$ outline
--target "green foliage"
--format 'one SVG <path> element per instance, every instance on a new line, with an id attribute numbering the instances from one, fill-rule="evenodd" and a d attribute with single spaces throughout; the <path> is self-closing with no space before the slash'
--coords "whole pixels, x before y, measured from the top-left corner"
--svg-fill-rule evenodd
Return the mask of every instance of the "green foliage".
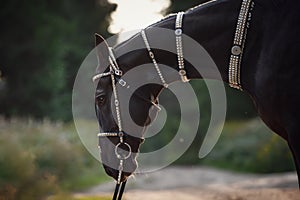
<path id="1" fill-rule="evenodd" d="M 289 148 L 285 141 L 273 133 L 259 120 L 255 119 L 248 122 L 228 122 L 225 126 L 222 134 L 217 144 L 210 154 L 206 157 L 202 163 L 205 164 L 216 166 L 233 170 L 260 173 L 267 173 L 289 171 L 294 170 L 294 163 Z"/>
<path id="2" fill-rule="evenodd" d="M 1 36 L 0 51 L 1 58 L 0 73 L 0 113 L 10 117 L 15 115 L 28 117 L 43 118 L 46 116 L 51 119 L 56 119 L 69 120 L 71 117 L 71 95 L 73 84 L 77 70 L 85 56 L 93 47 L 93 36 L 94 32 L 100 32 L 106 36 L 107 16 L 115 8 L 104 0 L 99 1 L 93 0 L 66 0 L 62 1 L 44 0 L 29 0 L 25 1 L 9 0 L 1 1 L 0 12 Z"/>
<path id="3" fill-rule="evenodd" d="M 12 199 L 25 200 L 38 199 L 53 194 L 59 194 L 62 192 L 77 189 L 82 189 L 98 183 L 106 179 L 100 163 L 92 158 L 84 149 L 74 129 L 73 125 L 63 125 L 58 123 L 26 121 L 15 120 L 10 122 L 0 121 L 0 199 Z"/>

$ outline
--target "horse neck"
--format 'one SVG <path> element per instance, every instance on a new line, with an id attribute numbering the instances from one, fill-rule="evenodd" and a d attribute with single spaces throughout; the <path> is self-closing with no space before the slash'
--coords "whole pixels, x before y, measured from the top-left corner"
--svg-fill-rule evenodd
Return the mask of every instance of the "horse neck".
<path id="1" fill-rule="evenodd" d="M 231 0 L 220 0 L 218 1 L 213 1 L 196 7 L 185 12 L 183 20 L 183 33 L 193 39 L 205 49 L 215 63 L 216 68 L 210 70 L 204 75 L 200 73 L 192 64 L 185 62 L 185 68 L 189 79 L 200 79 L 205 78 L 222 80 L 220 81 L 228 82 L 228 78 L 229 60 L 238 16 L 240 11 L 241 1 Z M 146 28 L 145 30 L 149 40 L 150 46 L 154 47 L 153 50 L 157 62 L 173 68 L 178 71 L 177 55 L 160 49 L 156 49 L 155 47 L 158 43 L 162 46 L 171 46 L 176 53 L 175 38 L 175 33 L 171 36 L 167 34 L 157 34 L 156 28 L 165 28 L 174 31 L 176 15 L 172 15 Z M 146 63 L 152 63 L 140 33 L 129 40 L 118 46 L 117 53 L 122 54 L 127 51 L 128 53 L 128 47 L 133 47 L 133 49 L 143 48 L 132 52 L 120 60 L 121 66 L 123 62 L 124 71 L 130 70 L 133 67 Z M 169 82 L 177 81 L 180 77 L 173 74 L 163 74 Z M 253 41 L 258 38 L 251 37 L 247 41 L 250 46 L 254 46 Z M 183 47 L 184 51 L 188 48 L 183 39 Z M 245 78 L 247 80 L 242 80 L 242 84 L 246 83 L 249 79 L 246 74 Z M 247 70 L 242 68 L 242 73 L 249 74 Z M 194 59 L 199 59 L 197 53 L 194 53 Z M 200 68 L 201 66 L 201 59 L 200 62 Z M 243 56 L 247 57 L 248 55 Z"/>
<path id="2" fill-rule="evenodd" d="M 214 62 L 216 69 L 211 68 L 206 70 L 203 70 L 205 63 L 203 59 L 199 58 L 200 54 L 194 53 L 194 60 L 198 60 L 198 66 L 193 66 L 193 64 L 185 63 L 185 66 L 189 79 L 220 79 L 225 82 L 228 82 L 228 77 L 229 61 L 237 20 L 241 5 L 241 1 L 229 0 L 221 0 L 219 1 L 212 1 L 189 10 L 185 13 L 183 21 L 183 33 L 191 38 L 204 48 Z M 176 16 L 172 16 L 154 25 L 153 27 L 159 27 L 163 28 L 174 29 Z M 161 56 L 161 61 L 168 64 L 178 70 L 178 66 L 176 58 L 175 54 L 171 62 L 170 56 Z M 171 42 L 175 45 L 175 36 L 172 38 L 159 40 L 167 43 Z M 183 49 L 188 51 L 189 46 L 183 40 Z M 199 74 L 199 70 L 194 69 L 198 67 L 201 68 L 203 73 Z M 190 51 L 194 51 L 191 48 Z"/>

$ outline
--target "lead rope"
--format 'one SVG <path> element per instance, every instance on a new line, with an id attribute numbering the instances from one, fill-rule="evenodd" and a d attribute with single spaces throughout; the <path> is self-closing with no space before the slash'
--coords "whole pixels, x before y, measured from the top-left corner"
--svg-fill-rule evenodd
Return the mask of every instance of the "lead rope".
<path id="1" fill-rule="evenodd" d="M 124 192 L 126 184 L 127 181 L 125 181 L 119 184 L 117 182 L 114 193 L 113 198 L 112 200 L 121 200 L 122 198 L 122 196 Z"/>

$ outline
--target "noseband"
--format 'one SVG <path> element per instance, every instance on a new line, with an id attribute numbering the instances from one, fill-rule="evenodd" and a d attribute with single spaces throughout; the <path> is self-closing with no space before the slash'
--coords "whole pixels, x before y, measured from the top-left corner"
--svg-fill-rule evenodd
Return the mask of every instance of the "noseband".
<path id="1" fill-rule="evenodd" d="M 111 80 L 114 99 L 114 104 L 117 118 L 118 132 L 102 132 L 98 133 L 98 138 L 107 137 L 119 137 L 119 141 L 115 147 L 115 155 L 119 160 L 118 176 L 114 194 L 113 196 L 113 200 L 121 200 L 126 184 L 126 180 L 122 182 L 121 180 L 123 171 L 123 167 L 124 161 L 130 157 L 132 153 L 132 150 L 130 145 L 124 141 L 125 133 L 122 128 L 122 123 L 117 89 L 116 84 L 119 83 L 122 87 L 129 88 L 126 81 L 121 78 L 123 74 L 122 70 L 119 67 L 111 47 L 109 47 L 109 72 L 106 72 L 97 74 L 92 78 L 94 82 L 101 78 L 109 76 Z M 251 11 L 255 4 L 250 0 L 243 0 L 242 3 L 238 19 L 233 45 L 231 52 L 229 67 L 229 85 L 234 88 L 242 90 L 240 78 L 240 68 L 243 50 L 246 38 L 247 29 L 251 19 Z M 189 82 L 184 65 L 182 38 L 182 25 L 184 12 L 180 12 L 176 14 L 175 30 L 176 48 L 179 72 L 182 82 Z M 142 30 L 141 33 L 144 43 L 148 51 L 149 56 L 151 59 L 163 86 L 167 89 L 168 85 L 165 79 L 156 60 L 153 52 L 151 49 L 145 30 Z M 160 109 L 158 103 L 146 99 L 139 95 L 136 96 L 155 106 L 159 111 Z M 120 153 L 121 145 L 126 148 L 127 153 L 125 154 Z M 96 104 L 96 112 L 99 121 L 99 115 L 98 117 L 99 109 Z M 115 81 L 119 78 L 118 82 Z"/>

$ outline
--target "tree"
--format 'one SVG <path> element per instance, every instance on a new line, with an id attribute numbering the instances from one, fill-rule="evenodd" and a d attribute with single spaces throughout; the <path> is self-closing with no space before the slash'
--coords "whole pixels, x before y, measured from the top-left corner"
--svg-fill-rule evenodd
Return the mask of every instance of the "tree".
<path id="1" fill-rule="evenodd" d="M 0 68 L 1 75 L 0 84 L 0 114 L 4 115 L 8 117 L 16 115 L 28 117 L 58 119 L 67 120 L 71 118 L 71 94 L 74 80 L 77 70 L 85 56 L 93 47 L 93 36 L 94 32 L 100 32 L 108 35 L 106 29 L 108 22 L 108 15 L 115 7 L 109 4 L 104 0 L 97 1 L 93 0 L 66 0 L 62 1 L 54 0 L 8 0 L 0 2 L 0 17 L 1 31 L 0 35 L 1 39 L 0 48 L 1 61 Z"/>

